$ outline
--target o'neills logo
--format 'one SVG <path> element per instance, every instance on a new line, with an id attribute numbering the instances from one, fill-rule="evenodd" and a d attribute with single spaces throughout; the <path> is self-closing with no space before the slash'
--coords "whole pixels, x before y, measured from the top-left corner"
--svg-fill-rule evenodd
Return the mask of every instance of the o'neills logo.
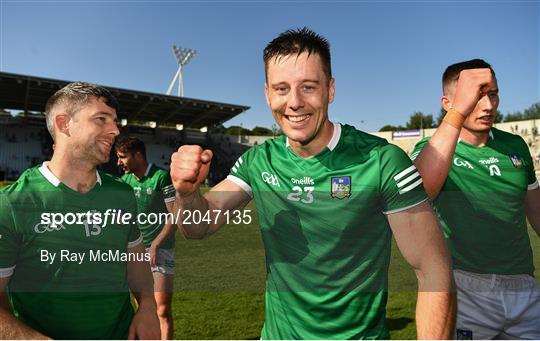
<path id="1" fill-rule="evenodd" d="M 299 185 L 314 185 L 315 183 L 313 179 L 310 177 L 306 176 L 301 179 L 293 178 L 291 178 L 291 182 L 294 184 Z"/>
<path id="2" fill-rule="evenodd" d="M 499 162 L 499 161 L 495 156 L 494 158 L 493 156 L 488 159 L 485 159 L 479 160 L 479 164 L 480 163 L 484 165 L 494 164 Z"/>

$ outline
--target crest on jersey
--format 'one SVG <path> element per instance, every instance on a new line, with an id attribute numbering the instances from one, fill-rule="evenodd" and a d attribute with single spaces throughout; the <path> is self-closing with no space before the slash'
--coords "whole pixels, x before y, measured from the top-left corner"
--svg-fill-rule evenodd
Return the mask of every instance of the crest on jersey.
<path id="1" fill-rule="evenodd" d="M 339 199 L 347 198 L 351 196 L 351 176 L 342 176 L 340 177 L 331 177 L 331 197 Z"/>
<path id="2" fill-rule="evenodd" d="M 152 193 L 152 188 L 151 187 L 147 187 L 146 192 L 147 195 L 151 195 Z"/>
<path id="3" fill-rule="evenodd" d="M 517 168 L 521 168 L 523 165 L 523 159 L 518 155 L 511 155 L 509 156 L 511 160 L 514 167 Z"/>

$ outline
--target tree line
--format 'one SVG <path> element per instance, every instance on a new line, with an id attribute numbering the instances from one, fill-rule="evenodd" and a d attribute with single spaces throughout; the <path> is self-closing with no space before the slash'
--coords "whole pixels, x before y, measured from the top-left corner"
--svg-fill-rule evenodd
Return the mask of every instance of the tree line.
<path id="1" fill-rule="evenodd" d="M 400 125 L 396 126 L 392 125 L 385 125 L 378 131 L 395 131 L 417 129 L 423 129 L 436 128 L 442 121 L 446 112 L 441 108 L 436 118 L 431 114 L 427 115 L 420 112 L 415 112 L 409 117 L 409 121 L 404 126 Z M 536 102 L 522 112 L 520 111 L 504 114 L 497 110 L 494 122 L 497 123 L 506 122 L 510 122 L 535 119 L 540 119 L 540 102 Z"/>
<path id="2" fill-rule="evenodd" d="M 281 131 L 278 126 L 274 124 L 271 129 L 263 127 L 257 126 L 252 129 L 245 128 L 241 126 L 234 125 L 229 127 L 224 127 L 223 125 L 219 125 L 211 129 L 210 132 L 214 134 L 234 135 L 239 136 L 237 135 L 247 136 L 245 135 L 256 136 L 276 136 L 281 134 Z"/>

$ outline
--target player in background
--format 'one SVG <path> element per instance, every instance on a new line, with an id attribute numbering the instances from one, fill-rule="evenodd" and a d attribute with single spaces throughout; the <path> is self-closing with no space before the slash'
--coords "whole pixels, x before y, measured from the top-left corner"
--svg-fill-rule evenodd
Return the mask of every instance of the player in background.
<path id="1" fill-rule="evenodd" d="M 175 198 L 175 191 L 172 185 L 169 173 L 165 170 L 147 161 L 146 156 L 146 149 L 143 141 L 134 137 L 128 137 L 118 141 L 114 147 L 118 158 L 118 165 L 125 174 L 120 178 L 133 188 L 137 202 L 139 213 L 145 213 L 147 218 L 149 214 L 157 215 L 161 213 L 172 212 Z M 157 309 L 161 330 L 161 336 L 163 340 L 172 339 L 173 333 L 172 303 L 174 279 L 174 235 L 177 229 L 172 220 L 164 223 L 158 221 L 154 224 L 140 222 L 139 225 L 146 250 L 150 255 L 151 269 L 154 280 L 154 293 L 157 305 Z"/>
<path id="2" fill-rule="evenodd" d="M 335 90 L 331 70 L 328 40 L 306 28 L 284 32 L 268 44 L 264 51 L 267 102 L 284 135 L 252 148 L 239 158 L 227 179 L 218 184 L 203 196 L 198 189 L 208 172 L 213 153 L 198 146 L 182 146 L 172 155 L 171 175 L 176 194 L 175 207 L 176 211 L 211 210 L 212 218 L 209 224 L 179 226 L 187 237 L 204 238 L 214 233 L 222 226 L 225 219 L 223 212 L 244 207 L 250 200 L 255 199 L 265 249 L 267 271 L 264 327 L 261 334 L 262 339 L 326 339 L 389 338 L 385 322 L 385 313 L 392 232 L 403 255 L 416 271 L 419 287 L 416 317 L 418 338 L 450 338 L 454 327 L 455 307 L 449 256 L 435 216 L 428 202 L 417 171 L 403 151 L 380 138 L 361 132 L 350 126 L 328 121 L 328 106 L 334 99 Z"/>
<path id="3" fill-rule="evenodd" d="M 144 249 L 139 230 L 132 224 L 101 223 L 92 221 L 53 223 L 42 220 L 42 213 L 56 212 L 64 215 L 87 212 L 104 214 L 108 209 L 136 215 L 136 203 L 131 188 L 116 178 L 96 170 L 97 166 L 108 161 L 115 138 L 119 133 L 116 122 L 117 101 L 106 89 L 86 83 L 79 82 L 69 84 L 57 92 L 48 100 L 46 108 L 46 123 L 56 145 L 51 161 L 25 171 L 17 181 L 0 192 L 0 339 L 7 339 L 136 339 L 155 339 L 159 337 L 159 327 L 148 262 L 144 260 Z M 109 254 L 124 254 L 129 261 L 111 260 Z M 137 313 L 132 307 L 129 288 L 138 302 Z M 105 256 L 90 260 L 91 252 Z"/>
<path id="4" fill-rule="evenodd" d="M 540 235 L 540 193 L 528 147 L 521 137 L 495 129 L 493 125 L 499 103 L 499 91 L 495 74 L 490 65 L 483 60 L 474 59 L 449 66 L 443 74 L 443 93 L 441 104 L 447 114 L 433 136 L 420 141 L 411 155 L 424 181 L 424 186 L 437 212 L 453 258 L 454 275 L 458 291 L 457 339 L 484 339 L 501 338 L 524 339 L 540 339 L 540 291 L 535 281 L 532 252 L 526 222 L 527 217 L 535 232 Z"/>

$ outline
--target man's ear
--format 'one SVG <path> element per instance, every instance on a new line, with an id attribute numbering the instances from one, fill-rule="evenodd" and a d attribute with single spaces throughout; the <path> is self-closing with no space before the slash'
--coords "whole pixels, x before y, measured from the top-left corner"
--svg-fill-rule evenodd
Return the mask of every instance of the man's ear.
<path id="1" fill-rule="evenodd" d="M 269 83 L 265 82 L 265 97 L 267 105 L 270 107 L 269 94 L 270 88 L 269 90 L 268 84 Z"/>
<path id="2" fill-rule="evenodd" d="M 71 116 L 66 113 L 62 112 L 55 115 L 53 121 L 54 119 L 55 128 L 60 134 L 64 134 L 65 135 L 70 136 L 69 125 L 70 120 L 71 122 Z"/>
<path id="3" fill-rule="evenodd" d="M 143 155 L 140 151 L 136 151 L 135 154 L 133 154 L 136 160 L 140 161 L 144 161 L 145 159 Z"/>
<path id="4" fill-rule="evenodd" d="M 332 77 L 329 83 L 329 103 L 332 103 L 334 101 L 335 95 L 335 79 L 333 78 Z"/>
<path id="5" fill-rule="evenodd" d="M 444 110 L 447 111 L 452 107 L 452 103 L 450 99 L 446 96 L 444 94 L 441 98 L 441 105 Z"/>

